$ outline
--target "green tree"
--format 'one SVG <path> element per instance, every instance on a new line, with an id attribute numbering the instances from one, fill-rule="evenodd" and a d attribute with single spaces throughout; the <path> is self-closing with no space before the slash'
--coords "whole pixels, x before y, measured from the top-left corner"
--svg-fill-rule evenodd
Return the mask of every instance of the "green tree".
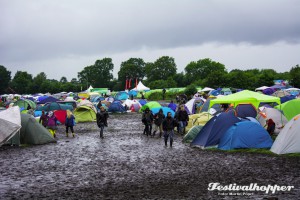
<path id="1" fill-rule="evenodd" d="M 248 89 L 250 82 L 249 78 L 244 71 L 238 69 L 234 69 L 236 70 L 233 70 L 226 75 L 226 79 L 229 87 L 237 88 L 242 89 Z"/>
<path id="2" fill-rule="evenodd" d="M 0 94 L 2 94 L 6 93 L 6 89 L 8 88 L 10 80 L 11 80 L 11 72 L 7 70 L 4 66 L 0 65 Z"/>
<path id="3" fill-rule="evenodd" d="M 175 81 L 172 77 L 170 77 L 166 80 L 158 80 L 152 81 L 147 84 L 151 89 L 155 89 L 170 88 L 176 87 L 177 83 Z"/>
<path id="4" fill-rule="evenodd" d="M 178 73 L 173 76 L 173 78 L 176 83 L 176 87 L 184 87 L 188 84 L 187 83 L 186 77 L 183 72 L 179 73 Z"/>
<path id="5" fill-rule="evenodd" d="M 141 80 L 144 78 L 145 74 L 145 66 L 146 64 L 143 59 L 139 58 L 130 58 L 130 59 L 121 63 L 120 69 L 118 73 L 118 80 L 125 85 L 126 78 L 130 79 L 129 78 Z"/>
<path id="6" fill-rule="evenodd" d="M 226 75 L 227 71 L 224 65 L 218 62 L 212 61 L 211 59 L 207 58 L 204 59 L 201 59 L 196 62 L 193 61 L 188 64 L 185 68 L 186 75 L 188 82 L 188 84 L 195 82 L 199 80 L 202 80 L 206 78 L 211 74 L 215 74 L 214 73 L 218 74 L 218 75 L 222 73 Z"/>
<path id="7" fill-rule="evenodd" d="M 64 75 L 62 78 L 61 76 L 60 83 L 67 83 L 68 82 L 66 77 Z"/>
<path id="8" fill-rule="evenodd" d="M 31 90 L 31 93 L 40 93 L 38 92 L 46 93 L 46 92 L 43 88 L 42 86 L 43 84 L 47 79 L 47 77 L 45 73 L 43 72 L 42 72 L 38 74 L 37 73 L 36 77 L 33 78 L 33 81 L 31 85 L 32 85 L 31 88 L 32 92 Z"/>
<path id="9" fill-rule="evenodd" d="M 293 67 L 292 68 L 290 71 L 290 83 L 293 87 L 300 88 L 300 66 L 298 65 L 297 65 Z"/>
<path id="10" fill-rule="evenodd" d="M 30 84 L 32 81 L 32 75 L 22 71 L 17 71 L 11 83 L 12 88 L 16 93 L 23 94 L 30 93 L 31 91 Z"/>
<path id="11" fill-rule="evenodd" d="M 153 63 L 147 63 L 145 67 L 145 70 L 148 81 L 162 80 L 167 79 L 170 77 L 174 76 L 176 73 L 177 67 L 174 58 L 167 56 L 163 56 L 158 59 Z"/>
<path id="12" fill-rule="evenodd" d="M 114 66 L 111 58 L 104 58 L 101 60 L 97 60 L 94 65 L 89 66 L 85 67 L 82 71 L 78 73 L 78 77 L 81 84 L 88 86 L 91 85 L 94 87 L 108 87 L 109 83 L 112 79 L 113 77 L 112 73 Z"/>
<path id="13" fill-rule="evenodd" d="M 197 89 L 195 85 L 194 84 L 190 84 L 192 85 L 187 86 L 184 92 L 187 96 L 190 96 L 195 94 L 196 92 L 197 94 Z"/>
<path id="14" fill-rule="evenodd" d="M 260 71 L 259 78 L 258 82 L 260 86 L 270 86 L 274 85 L 274 81 L 277 74 L 275 70 L 271 69 L 263 69 Z"/>

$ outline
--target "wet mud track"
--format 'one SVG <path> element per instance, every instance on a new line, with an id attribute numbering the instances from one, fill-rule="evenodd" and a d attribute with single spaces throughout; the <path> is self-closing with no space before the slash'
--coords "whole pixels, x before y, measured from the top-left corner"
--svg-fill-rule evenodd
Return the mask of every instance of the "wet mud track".
<path id="1" fill-rule="evenodd" d="M 269 197 L 277 197 L 281 199 L 300 199 L 300 157 L 275 156 L 262 154 L 244 153 L 231 153 L 193 148 L 181 143 L 181 137 L 175 137 L 174 148 L 164 147 L 163 138 L 154 138 L 148 137 L 142 134 L 141 114 L 126 114 L 124 115 L 110 115 L 109 126 L 104 133 L 105 139 L 100 139 L 96 123 L 82 123 L 75 126 L 76 138 L 67 138 L 64 133 L 64 126 L 59 126 L 57 143 L 43 145 L 20 147 L 0 147 L 0 199 L 261 199 Z M 220 191 L 208 191 L 208 184 L 217 182 L 226 185 L 230 184 L 247 185 L 254 183 L 261 185 L 291 185 L 295 187 L 290 191 L 271 193 L 267 194 L 257 191 L 249 196 L 220 195 Z"/>

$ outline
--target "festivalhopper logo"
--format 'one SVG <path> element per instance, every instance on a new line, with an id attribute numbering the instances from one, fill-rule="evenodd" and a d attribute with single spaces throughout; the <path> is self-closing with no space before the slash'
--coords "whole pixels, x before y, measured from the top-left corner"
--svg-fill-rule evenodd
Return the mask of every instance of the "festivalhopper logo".
<path id="1" fill-rule="evenodd" d="M 271 193 L 274 194 L 277 192 L 284 191 L 290 191 L 295 188 L 293 187 L 295 186 L 277 185 L 278 184 L 272 185 L 259 185 L 256 183 L 252 183 L 248 185 L 239 185 L 235 183 L 227 185 L 223 185 L 217 182 L 218 183 L 209 183 L 208 186 L 208 191 L 213 191 L 224 192 L 222 193 L 218 193 L 221 195 L 250 195 L 254 194 L 250 192 L 254 192 L 259 191 L 264 192 L 267 194 Z M 239 192 L 241 193 L 236 193 Z"/>

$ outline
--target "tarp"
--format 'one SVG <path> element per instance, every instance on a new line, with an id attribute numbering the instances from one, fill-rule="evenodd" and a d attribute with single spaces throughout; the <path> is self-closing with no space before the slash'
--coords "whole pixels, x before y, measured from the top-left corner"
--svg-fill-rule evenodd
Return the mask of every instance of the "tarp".
<path id="1" fill-rule="evenodd" d="M 280 98 L 271 96 L 269 96 L 255 92 L 247 90 L 243 90 L 243 91 L 229 95 L 219 98 L 215 99 L 210 101 L 210 103 L 209 107 L 211 107 L 215 104 L 234 104 L 234 107 L 241 103 L 251 103 L 255 108 L 259 108 L 258 107 L 261 102 L 270 103 L 275 103 L 280 104 Z"/>
<path id="2" fill-rule="evenodd" d="M 248 121 L 243 121 L 235 124 L 229 128 L 221 138 L 218 147 L 219 149 L 226 150 L 246 148 L 271 148 L 273 142 L 269 134 L 263 127 L 256 123 Z"/>
<path id="3" fill-rule="evenodd" d="M 295 100 L 291 100 L 275 107 L 277 109 L 282 111 L 287 119 L 290 120 L 297 115 L 300 114 L 300 99 L 293 99 Z"/>
<path id="4" fill-rule="evenodd" d="M 279 134 L 273 144 L 270 150 L 274 153 L 279 154 L 296 153 L 300 153 L 300 115 L 297 115 L 289 121 L 283 129 Z"/>
<path id="5" fill-rule="evenodd" d="M 21 128 L 21 120 L 20 109 L 18 106 L 14 106 L 14 107 L 9 108 L 6 110 L 0 112 L 0 146 L 4 144 L 5 143 L 16 134 L 18 134 L 18 133 Z"/>

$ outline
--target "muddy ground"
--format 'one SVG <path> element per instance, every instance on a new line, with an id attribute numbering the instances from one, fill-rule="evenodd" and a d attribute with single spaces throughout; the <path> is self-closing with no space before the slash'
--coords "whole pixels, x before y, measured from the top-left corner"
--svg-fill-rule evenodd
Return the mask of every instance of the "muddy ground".
<path id="1" fill-rule="evenodd" d="M 300 157 L 275 156 L 263 154 L 243 153 L 231 153 L 219 151 L 203 150 L 196 148 L 192 148 L 185 144 L 181 143 L 181 137 L 176 136 L 173 148 L 165 147 L 162 138 L 150 138 L 142 134 L 141 114 L 110 115 L 109 126 L 105 131 L 105 139 L 100 139 L 96 123 L 82 123 L 75 126 L 76 138 L 67 138 L 64 133 L 64 126 L 59 126 L 57 143 L 43 145 L 20 147 L 0 147 L 0 199 L 262 199 L 270 197 L 277 197 L 281 199 L 300 199 Z M 295 188 L 290 191 L 265 194 L 264 192 L 247 192 L 251 194 L 222 195 L 217 191 L 208 191 L 208 184 L 217 182 L 226 185 L 235 183 L 239 185 L 248 185 L 253 182 L 261 186 L 266 185 L 291 185 Z"/>

